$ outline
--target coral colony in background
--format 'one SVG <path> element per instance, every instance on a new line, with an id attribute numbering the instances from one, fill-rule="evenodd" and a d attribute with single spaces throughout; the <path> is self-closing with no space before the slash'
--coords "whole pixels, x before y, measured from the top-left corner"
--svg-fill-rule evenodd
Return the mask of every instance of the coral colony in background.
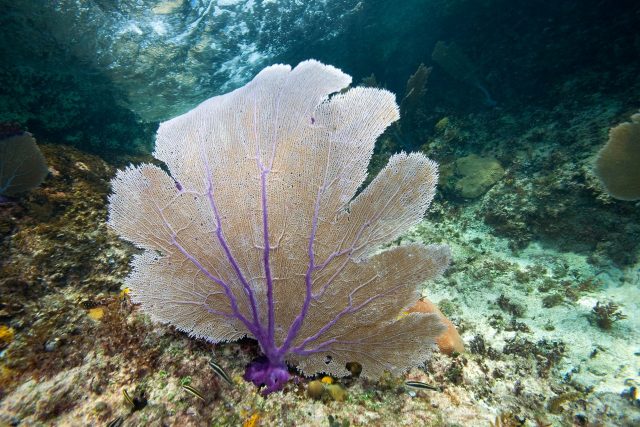
<path id="1" fill-rule="evenodd" d="M 640 199 L 640 112 L 631 116 L 631 121 L 620 124 L 610 129 L 608 141 L 598 154 L 595 165 L 595 172 L 607 192 L 616 199 L 631 201 Z"/>
<path id="2" fill-rule="evenodd" d="M 282 64 L 266 68 L 245 86 L 226 95 L 211 98 L 189 112 L 160 125 L 154 156 L 166 164 L 170 174 L 148 163 L 120 171 L 113 181 L 109 224 L 124 238 L 145 250 L 133 259 L 133 270 L 127 280 L 133 299 L 155 320 L 171 324 L 195 337 L 214 342 L 229 341 L 252 335 L 258 342 L 264 356 L 247 366 L 245 377 L 268 393 L 281 389 L 290 377 L 287 364 L 294 365 L 307 376 L 322 372 L 336 376 L 348 375 L 346 365 L 351 362 L 362 364 L 362 376 L 376 378 L 385 371 L 397 374 L 424 363 L 444 325 L 436 315 L 406 311 L 417 302 L 423 282 L 444 272 L 450 257 L 448 246 L 409 244 L 378 251 L 422 219 L 434 195 L 438 166 L 420 153 L 393 155 L 384 169 L 361 193 L 356 193 L 365 178 L 376 138 L 400 115 L 393 94 L 379 89 L 358 87 L 336 95 L 351 83 L 351 78 L 336 68 L 306 60 L 293 69 Z"/>
<path id="3" fill-rule="evenodd" d="M 48 168 L 44 158 L 31 134 L 9 124 L 2 124 L 0 128 L 0 203 L 7 202 L 34 188 L 38 187 L 44 180 L 48 173 Z"/>

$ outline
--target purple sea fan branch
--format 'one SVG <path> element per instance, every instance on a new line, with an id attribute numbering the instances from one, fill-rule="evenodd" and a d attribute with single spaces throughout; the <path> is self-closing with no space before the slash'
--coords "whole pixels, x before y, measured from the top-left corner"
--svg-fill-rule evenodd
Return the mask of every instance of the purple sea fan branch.
<path id="1" fill-rule="evenodd" d="M 421 154 L 397 154 L 374 180 L 357 198 L 355 194 L 365 178 L 376 138 L 398 117 L 398 108 L 391 92 L 369 88 L 355 88 L 335 94 L 350 84 L 350 77 L 335 68 L 307 60 L 293 69 L 283 65 L 268 66 L 243 88 L 209 100 L 187 113 L 161 124 L 154 155 L 168 166 L 170 175 L 149 164 L 119 172 L 113 183 L 109 223 L 114 230 L 144 250 L 134 258 L 132 274 L 126 279 L 134 298 L 151 317 L 213 342 L 233 340 L 249 334 L 257 340 L 265 356 L 248 367 L 245 377 L 269 393 L 281 389 L 289 377 L 287 363 L 297 366 L 306 376 L 321 372 L 344 376 L 346 362 L 358 361 L 363 365 L 362 375 L 374 378 L 386 369 L 398 373 L 423 363 L 443 325 L 434 316 L 422 314 L 400 315 L 419 298 L 423 282 L 443 272 L 451 254 L 445 246 L 406 245 L 375 253 L 380 248 L 420 221 L 432 199 L 437 179 L 437 166 Z"/>
<path id="2" fill-rule="evenodd" d="M 228 245 L 223 232 L 220 215 L 214 199 L 213 188 L 213 184 L 211 178 L 211 173 L 208 160 L 205 158 L 204 162 L 206 166 L 207 188 L 207 198 L 217 225 L 215 233 L 217 239 L 224 252 L 231 267 L 242 284 L 243 289 L 249 301 L 253 320 L 253 324 L 249 325 L 243 315 L 242 317 L 237 309 L 237 303 L 233 294 L 228 288 L 228 286 L 224 285 L 225 293 L 229 299 L 234 312 L 254 335 L 263 333 L 259 318 L 257 305 L 254 294 L 238 265 Z M 197 260 L 187 255 L 192 262 L 197 265 Z"/>
<path id="3" fill-rule="evenodd" d="M 211 213 L 210 217 L 213 221 L 215 237 L 225 257 L 236 277 L 242 285 L 242 289 L 246 297 L 251 310 L 251 315 L 246 317 L 240 313 L 236 297 L 227 284 L 221 284 L 234 313 L 245 325 L 250 332 L 254 335 L 262 333 L 262 326 L 259 319 L 258 307 L 254 293 L 238 264 L 229 246 L 223 230 L 223 225 L 214 194 L 214 183 L 212 177 L 211 163 L 209 159 L 210 154 L 207 149 L 208 138 L 199 133 L 203 130 L 197 127 L 186 129 L 184 138 L 193 144 L 192 151 L 197 155 L 198 165 L 202 173 L 199 181 L 203 186 Z M 156 149 L 156 156 L 163 158 L 163 148 L 160 144 Z M 195 265 L 199 265 L 196 258 L 188 255 L 188 259 Z M 248 317 L 252 317 L 252 322 L 247 321 Z M 178 189 L 182 194 L 182 189 Z"/>

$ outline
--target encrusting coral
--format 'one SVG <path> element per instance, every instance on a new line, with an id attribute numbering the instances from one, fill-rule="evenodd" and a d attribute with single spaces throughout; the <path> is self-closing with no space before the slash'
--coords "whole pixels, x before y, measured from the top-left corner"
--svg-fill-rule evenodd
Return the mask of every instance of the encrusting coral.
<path id="1" fill-rule="evenodd" d="M 307 60 L 293 69 L 284 65 L 269 66 L 244 87 L 228 94 L 210 99 L 189 112 L 160 125 L 154 156 L 166 164 L 170 175 L 154 165 L 146 164 L 121 170 L 113 181 L 109 223 L 120 235 L 145 250 L 132 260 L 133 270 L 126 282 L 132 297 L 155 320 L 171 324 L 193 336 L 215 342 L 236 340 L 248 335 L 257 339 L 264 356 L 248 366 L 244 377 L 259 386 L 266 385 L 265 394 L 281 389 L 289 377 L 287 363 L 295 365 L 307 376 L 322 372 L 335 376 L 348 376 L 347 362 L 360 362 L 363 376 L 377 379 L 385 370 L 397 374 L 424 363 L 444 327 L 437 315 L 420 313 L 401 314 L 418 300 L 422 283 L 444 272 L 451 256 L 447 246 L 407 244 L 379 252 L 378 248 L 420 221 L 434 196 L 438 166 L 420 153 L 394 155 L 372 183 L 355 196 L 366 175 L 375 140 L 400 115 L 393 95 L 382 89 L 354 88 L 337 95 L 352 79 L 336 68 Z"/>

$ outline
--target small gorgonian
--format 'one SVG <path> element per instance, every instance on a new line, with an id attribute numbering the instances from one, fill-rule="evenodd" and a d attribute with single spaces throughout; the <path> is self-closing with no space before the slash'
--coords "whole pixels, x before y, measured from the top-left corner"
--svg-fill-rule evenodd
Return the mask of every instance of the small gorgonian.
<path id="1" fill-rule="evenodd" d="M 451 258 L 447 246 L 410 244 L 379 250 L 421 220 L 434 195 L 438 166 L 420 153 L 394 155 L 370 185 L 355 195 L 365 178 L 376 138 L 400 115 L 392 93 L 384 90 L 360 87 L 337 93 L 349 85 L 352 79 L 338 69 L 314 61 L 304 61 L 294 69 L 280 64 L 263 69 L 249 84 L 230 93 L 209 99 L 185 114 L 160 124 L 154 156 L 166 164 L 169 174 L 155 165 L 130 166 L 116 175 L 110 200 L 110 227 L 145 251 L 133 258 L 133 270 L 126 282 L 133 298 L 152 318 L 212 342 L 229 341 L 251 336 L 257 340 L 264 356 L 248 365 L 245 378 L 265 388 L 264 393 L 280 390 L 289 378 L 288 364 L 294 365 L 307 376 L 322 372 L 337 376 L 347 375 L 346 363 L 360 362 L 363 376 L 376 378 L 386 370 L 398 374 L 424 362 L 443 326 L 435 315 L 403 312 L 418 300 L 422 283 L 442 273 Z"/>
<path id="2" fill-rule="evenodd" d="M 49 172 L 45 159 L 31 134 L 12 127 L 10 124 L 5 126 L 0 126 L 0 203 L 9 201 L 39 186 L 44 180 Z"/>

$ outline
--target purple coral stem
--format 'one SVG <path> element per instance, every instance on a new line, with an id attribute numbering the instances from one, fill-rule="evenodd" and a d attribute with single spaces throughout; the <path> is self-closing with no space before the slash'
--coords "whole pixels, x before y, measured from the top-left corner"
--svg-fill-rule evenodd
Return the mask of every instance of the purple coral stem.
<path id="1" fill-rule="evenodd" d="M 253 322 L 254 328 L 249 328 L 256 338 L 262 335 L 262 327 L 259 321 L 258 311 L 254 293 L 242 273 L 227 243 L 222 230 L 222 224 L 218 209 L 214 199 L 214 189 L 211 170 L 208 158 L 202 151 L 201 153 L 205 167 L 207 182 L 207 197 L 211 208 L 213 212 L 217 227 L 216 230 L 216 236 L 227 258 L 238 278 L 243 285 L 244 291 L 248 298 L 250 303 L 253 317 Z M 237 306 L 237 302 L 232 292 L 227 295 L 231 304 Z M 245 316 L 241 316 L 240 321 Z"/>
<path id="2" fill-rule="evenodd" d="M 276 346 L 274 341 L 275 325 L 275 316 L 273 298 L 273 282 L 270 265 L 270 245 L 268 219 L 266 188 L 266 176 L 270 171 L 266 169 L 262 169 L 261 174 L 261 180 L 263 228 L 264 247 L 263 254 L 263 258 L 266 278 L 268 306 L 268 334 L 267 341 L 270 348 L 269 351 L 274 351 Z"/>
<path id="3" fill-rule="evenodd" d="M 276 148 L 276 143 L 275 139 L 271 141 L 271 156 L 268 163 L 268 168 L 263 164 L 260 154 L 259 132 L 257 126 L 259 121 L 257 116 L 259 109 L 257 103 L 257 99 L 254 99 L 253 117 L 254 121 L 253 125 L 254 137 L 256 140 L 256 157 L 257 165 L 260 171 L 261 195 L 261 202 L 263 226 L 263 259 L 266 281 L 267 307 L 268 313 L 267 338 L 260 336 L 256 336 L 263 350 L 272 363 L 281 364 L 283 353 L 279 351 L 275 342 L 275 310 L 273 298 L 273 280 L 270 263 L 270 252 L 271 248 L 268 217 L 267 186 L 267 176 L 271 171 Z M 278 129 L 278 126 L 282 88 L 281 88 L 276 98 L 276 113 L 273 125 L 274 130 Z"/>
<path id="4" fill-rule="evenodd" d="M 301 308 L 300 312 L 289 329 L 286 339 L 280 349 L 280 354 L 286 354 L 290 348 L 293 341 L 297 335 L 302 325 L 311 303 L 313 295 L 312 290 L 312 276 L 315 266 L 315 255 L 313 245 L 317 231 L 320 201 L 321 195 L 324 190 L 324 185 L 319 191 L 317 196 L 312 219 L 312 228 L 309 239 L 308 250 L 309 264 L 305 276 L 305 282 L 306 288 L 305 299 Z"/>
<path id="5" fill-rule="evenodd" d="M 228 285 L 223 281 L 213 275 L 192 255 L 181 245 L 176 240 L 173 236 L 172 244 L 204 274 L 211 280 L 221 286 L 225 294 L 229 299 L 234 316 L 244 323 L 248 330 L 255 335 L 259 333 L 254 324 L 244 317 L 240 312 L 235 298 Z"/>
<path id="6" fill-rule="evenodd" d="M 216 235 L 228 259 L 237 276 L 242 283 L 250 303 L 251 307 L 255 326 L 259 330 L 261 330 L 257 309 L 257 304 L 253 292 L 248 284 L 227 244 L 226 240 L 223 234 L 219 214 L 213 198 L 213 190 L 211 186 L 208 190 L 207 195 L 211 206 L 214 211 L 214 215 L 216 219 L 217 225 Z M 235 300 L 235 298 L 232 293 L 231 297 Z"/>

